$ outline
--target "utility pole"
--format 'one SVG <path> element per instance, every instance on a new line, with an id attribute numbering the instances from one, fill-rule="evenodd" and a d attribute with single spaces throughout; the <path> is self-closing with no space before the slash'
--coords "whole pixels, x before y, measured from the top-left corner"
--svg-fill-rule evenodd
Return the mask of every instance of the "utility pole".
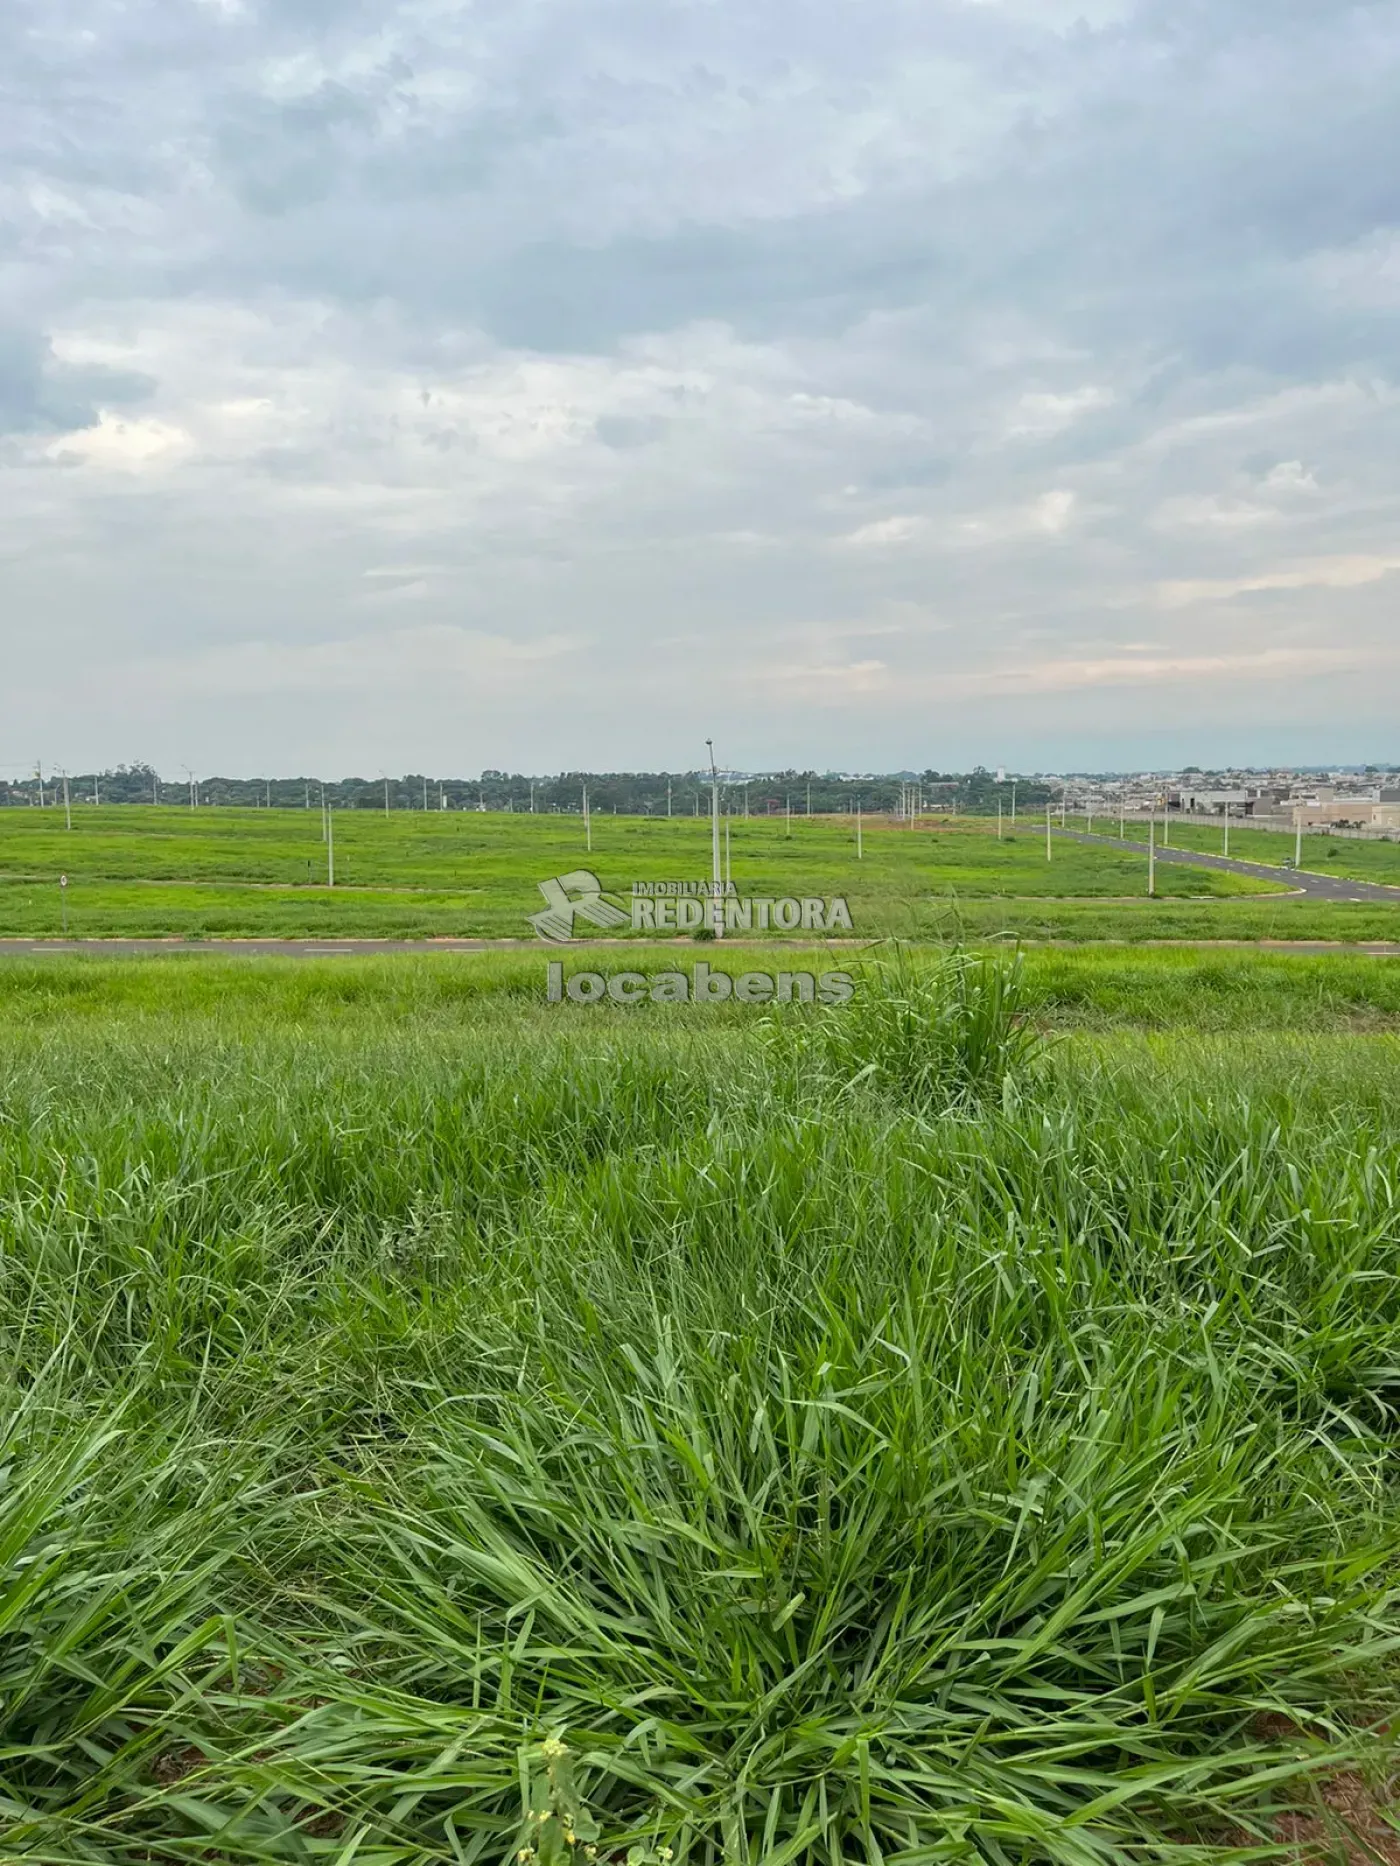
<path id="1" fill-rule="evenodd" d="M 1150 813 L 1149 828 L 1149 850 L 1148 887 L 1147 891 L 1149 896 L 1155 896 L 1155 877 L 1156 855 L 1155 830 L 1155 809 Z"/>
<path id="2" fill-rule="evenodd" d="M 533 778 L 530 782 L 530 813 L 535 814 L 535 786 Z"/>
<path id="3" fill-rule="evenodd" d="M 270 809 L 270 778 L 265 783 L 265 807 Z"/>
<path id="4" fill-rule="evenodd" d="M 1302 832 L 1301 805 L 1295 807 L 1295 851 L 1294 864 L 1296 869 L 1301 866 L 1302 848 Z"/>
<path id="5" fill-rule="evenodd" d="M 1048 863 L 1052 860 L 1052 843 L 1051 804 L 1047 799 L 1046 810 L 1046 857 Z"/>
<path id="6" fill-rule="evenodd" d="M 730 820 L 731 812 L 726 811 L 724 819 L 725 876 L 726 884 L 732 884 L 731 826 Z"/>
<path id="7" fill-rule="evenodd" d="M 1062 829 L 1066 826 L 1067 797 L 1067 790 L 1062 790 L 1060 810 L 1061 823 L 1060 825 Z"/>
<path id="8" fill-rule="evenodd" d="M 1164 848 L 1170 846 L 1170 831 L 1169 800 L 1164 794 L 1163 803 L 1163 822 L 1164 826 L 1163 843 Z"/>
<path id="9" fill-rule="evenodd" d="M 724 921 L 720 840 L 719 782 L 714 757 L 712 740 L 707 739 L 706 743 L 710 758 L 712 786 L 712 909 L 714 916 L 713 928 L 716 938 L 722 938 Z"/>
<path id="10" fill-rule="evenodd" d="M 668 776 L 667 791 L 667 813 L 668 821 L 672 816 L 672 783 Z"/>
<path id="11" fill-rule="evenodd" d="M 1230 808 L 1228 802 L 1224 807 L 1223 857 L 1229 858 Z"/>
<path id="12" fill-rule="evenodd" d="M 785 797 L 786 813 L 786 839 L 791 839 L 791 823 L 792 817 L 790 793 Z"/>
<path id="13" fill-rule="evenodd" d="M 152 778 L 152 785 L 153 795 L 152 800 L 154 805 L 159 803 L 158 791 L 159 783 L 158 777 L 153 771 Z"/>
<path id="14" fill-rule="evenodd" d="M 1092 806 L 1091 803 L 1086 806 L 1086 835 L 1092 835 Z"/>
<path id="15" fill-rule="evenodd" d="M 1125 826 L 1126 792 L 1120 790 L 1120 810 L 1119 814 L 1120 824 L 1120 841 L 1125 839 Z"/>
<path id="16" fill-rule="evenodd" d="M 806 786 L 806 814 L 810 819 L 811 813 L 811 784 L 809 779 Z"/>
<path id="17" fill-rule="evenodd" d="M 861 799 L 857 797 L 856 808 L 856 835 L 857 857 L 858 861 L 863 860 L 862 821 L 862 810 Z"/>
<path id="18" fill-rule="evenodd" d="M 70 832 L 72 827 L 68 777 L 66 770 L 62 774 L 66 827 Z"/>
<path id="19" fill-rule="evenodd" d="M 328 874 L 328 887 L 333 888 L 335 884 L 334 860 L 333 823 L 333 807 L 328 805 L 325 816 L 327 852 Z"/>
<path id="20" fill-rule="evenodd" d="M 584 822 L 587 849 L 591 854 L 591 818 L 589 810 L 587 787 L 585 783 L 582 787 L 582 811 Z"/>
<path id="21" fill-rule="evenodd" d="M 98 780 L 94 775 L 93 802 L 94 807 L 98 806 L 100 802 Z"/>
<path id="22" fill-rule="evenodd" d="M 1002 803 L 1000 798 L 998 798 L 997 807 L 997 838 L 999 842 L 1002 840 L 1003 833 L 1002 816 Z"/>
<path id="23" fill-rule="evenodd" d="M 428 791 L 426 776 L 422 778 L 422 806 L 424 813 L 427 813 L 428 807 L 428 799 L 427 795 Z"/>
<path id="24" fill-rule="evenodd" d="M 1010 817 L 1011 823 L 1014 827 L 1016 820 L 1017 796 L 1017 784 L 1014 779 L 1011 786 L 1011 802 Z"/>
<path id="25" fill-rule="evenodd" d="M 40 762 L 36 764 L 36 774 L 38 783 L 39 805 L 41 809 L 45 807 L 45 802 L 44 783 L 42 775 L 42 766 Z"/>
<path id="26" fill-rule="evenodd" d="M 384 812 L 387 820 L 390 809 L 389 800 L 389 781 L 386 776 L 384 780 Z"/>

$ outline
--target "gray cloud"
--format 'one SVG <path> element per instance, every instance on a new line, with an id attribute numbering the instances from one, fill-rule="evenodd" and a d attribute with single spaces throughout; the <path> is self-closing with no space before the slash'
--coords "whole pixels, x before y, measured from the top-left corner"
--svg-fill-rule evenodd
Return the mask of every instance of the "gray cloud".
<path id="1" fill-rule="evenodd" d="M 259 764 L 300 744 L 329 764 L 384 763 L 656 762 L 728 719 L 735 759 L 851 762 L 1109 759 L 1176 733 L 1185 753 L 1379 753 L 1391 747 L 1400 301 L 1400 28 L 1391 5 L 1141 0 L 868 0 L 814 11 L 791 0 L 409 5 L 186 0 L 162 9 L 19 0 L 0 21 L 0 434 L 0 615 L 14 619 L 0 727 L 45 720 L 70 762 L 146 730 L 154 756 Z M 78 696 L 34 647 L 37 614 L 95 670 Z M 338 686 L 333 716 L 307 715 L 298 696 L 327 667 Z M 219 681 L 237 669 L 238 705 L 220 704 Z"/>

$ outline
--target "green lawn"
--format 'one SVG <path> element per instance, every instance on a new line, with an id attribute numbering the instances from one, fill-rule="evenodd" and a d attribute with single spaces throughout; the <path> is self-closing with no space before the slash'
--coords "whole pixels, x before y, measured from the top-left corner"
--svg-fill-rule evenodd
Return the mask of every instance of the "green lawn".
<path id="1" fill-rule="evenodd" d="M 579 819 L 498 814 L 346 812 L 335 818 L 335 889 L 328 888 L 319 812 L 86 806 L 69 832 L 59 811 L 0 810 L 0 936 L 46 936 L 63 930 L 58 875 L 67 874 L 68 930 L 82 936 L 312 935 L 529 937 L 528 916 L 543 905 L 538 882 L 581 866 L 593 868 L 608 889 L 626 892 L 633 880 L 702 879 L 710 872 L 710 827 L 692 819 L 595 818 L 590 856 Z M 944 921 L 952 901 L 1137 901 L 1145 895 L 1146 863 L 1128 852 L 1057 840 L 1047 862 L 1043 836 L 1021 829 L 1000 840 L 985 819 L 945 821 L 913 831 L 868 823 L 858 861 L 854 824 L 843 818 L 798 819 L 789 837 L 781 819 L 733 819 L 729 825 L 730 867 L 739 891 L 760 896 L 845 895 L 857 934 L 928 936 Z M 1268 895 L 1267 884 L 1204 870 L 1162 867 L 1158 872 L 1158 893 L 1167 902 Z"/>
<path id="2" fill-rule="evenodd" d="M 1394 1432 L 1400 1391 L 1400 973 L 1389 961 L 1122 951 L 1033 953 L 1021 972 L 950 953 L 861 975 L 847 1011 L 547 1006 L 537 953 L 366 961 L 0 959 L 0 1852 L 14 1861 L 367 1866 L 950 1862 L 1205 1866 L 1220 1846 L 1270 1843 L 1281 1810 L 1309 1809 L 1320 1773 L 1345 1767 L 1380 1785 L 1394 1769 Z"/>

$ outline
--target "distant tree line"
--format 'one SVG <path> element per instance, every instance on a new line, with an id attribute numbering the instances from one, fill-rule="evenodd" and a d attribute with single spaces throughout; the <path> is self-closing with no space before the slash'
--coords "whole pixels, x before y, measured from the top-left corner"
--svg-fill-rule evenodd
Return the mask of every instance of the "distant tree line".
<path id="1" fill-rule="evenodd" d="M 306 777 L 168 779 L 140 762 L 94 773 L 67 774 L 70 807 L 112 804 L 292 809 L 319 809 L 323 799 L 337 810 L 474 810 L 582 814 L 584 786 L 592 813 L 661 817 L 705 814 L 710 806 L 708 773 L 572 772 L 537 776 L 486 769 L 476 778 L 414 774 L 324 780 Z M 1052 792 L 1045 784 L 1022 778 L 1002 780 L 980 767 L 969 773 L 909 772 L 858 776 L 795 770 L 721 777 L 725 809 L 736 814 L 765 815 L 850 813 L 858 806 L 871 815 L 909 808 L 990 815 L 1010 810 L 1014 792 L 1018 807 L 1043 805 Z M 64 799 L 63 776 L 37 775 L 0 782 L 0 806 L 61 807 Z"/>

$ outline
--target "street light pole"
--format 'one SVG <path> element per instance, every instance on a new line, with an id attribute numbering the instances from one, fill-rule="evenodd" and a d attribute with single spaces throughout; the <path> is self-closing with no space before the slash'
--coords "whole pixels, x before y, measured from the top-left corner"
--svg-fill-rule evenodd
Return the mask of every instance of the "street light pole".
<path id="1" fill-rule="evenodd" d="M 862 815 L 862 800 L 858 797 L 856 805 L 856 827 L 857 857 L 858 861 L 863 860 Z"/>
<path id="2" fill-rule="evenodd" d="M 723 879 L 721 865 L 719 791 L 717 769 L 714 758 L 712 740 L 707 739 L 706 743 L 710 758 L 712 785 L 712 925 L 716 938 L 723 938 Z"/>
<path id="3" fill-rule="evenodd" d="M 1051 804 L 1047 799 L 1046 810 L 1046 859 L 1049 863 L 1052 859 L 1052 839 Z"/>
<path id="4" fill-rule="evenodd" d="M 1149 852 L 1148 885 L 1147 891 L 1149 896 L 1155 895 L 1155 876 L 1156 854 L 1155 827 L 1155 808 L 1151 814 L 1149 824 Z"/>

